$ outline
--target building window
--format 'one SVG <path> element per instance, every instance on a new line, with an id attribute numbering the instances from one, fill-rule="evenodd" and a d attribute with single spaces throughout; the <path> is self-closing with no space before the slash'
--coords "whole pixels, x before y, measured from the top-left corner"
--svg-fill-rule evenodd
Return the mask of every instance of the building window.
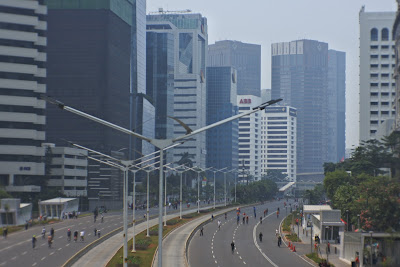
<path id="1" fill-rule="evenodd" d="M 370 55 L 370 58 L 373 59 L 377 59 L 378 57 L 378 55 Z"/>
<path id="2" fill-rule="evenodd" d="M 376 96 L 378 96 L 378 93 L 376 92 L 371 92 L 370 95 L 371 97 Z"/>
<path id="3" fill-rule="evenodd" d="M 374 29 L 371 29 L 370 36 L 371 41 L 378 41 L 378 30 L 376 28 L 372 28 Z"/>
<path id="4" fill-rule="evenodd" d="M 389 39 L 389 30 L 387 28 L 383 28 L 381 32 L 381 40 L 384 41 L 388 41 Z M 372 35 L 372 32 L 371 33 Z"/>
<path id="5" fill-rule="evenodd" d="M 375 50 L 379 48 L 378 47 L 377 45 L 371 45 L 370 48 L 371 50 Z"/>

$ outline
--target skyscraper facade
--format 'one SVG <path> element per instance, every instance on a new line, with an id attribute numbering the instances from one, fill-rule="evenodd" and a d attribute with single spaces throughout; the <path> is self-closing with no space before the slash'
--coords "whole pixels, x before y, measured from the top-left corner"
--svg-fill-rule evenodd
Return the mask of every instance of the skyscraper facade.
<path id="1" fill-rule="evenodd" d="M 54 97 L 68 105 L 105 120 L 126 128 L 130 128 L 130 117 L 134 118 L 133 130 L 151 137 L 154 127 L 151 122 L 154 118 L 154 108 L 144 96 L 145 90 L 145 34 L 137 37 L 137 41 L 133 40 L 136 45 L 133 50 L 144 54 L 136 55 L 137 62 L 130 66 L 131 48 L 131 23 L 141 19 L 132 14 L 140 14 L 145 15 L 145 11 L 134 11 L 133 7 L 140 8 L 146 8 L 143 4 L 132 5 L 136 1 L 118 0 L 95 1 L 85 0 L 71 1 L 53 0 L 48 2 L 49 11 L 48 48 L 48 94 Z M 112 151 L 123 151 L 128 158 L 129 152 L 129 136 L 104 126 L 59 109 L 53 105 L 49 105 L 47 110 L 48 118 L 46 128 L 48 142 L 59 144 L 64 139 L 70 140 L 110 155 Z M 111 194 L 110 181 L 101 177 L 102 174 L 90 169 L 91 163 L 89 163 L 88 186 L 88 198 L 98 200 L 99 190 L 104 198 L 121 198 L 122 182 Z M 131 90 L 134 97 L 133 116 L 130 115 L 130 102 Z M 135 149 L 146 154 L 146 149 L 138 145 Z M 141 32 L 137 28 L 135 33 Z M 141 21 L 145 20 L 144 16 Z"/>
<path id="2" fill-rule="evenodd" d="M 230 117 L 236 115 L 238 111 L 237 106 L 236 70 L 231 67 L 207 67 L 207 125 L 209 125 L 216 122 Z M 228 169 L 237 168 L 238 162 L 238 121 L 236 120 L 211 129 L 206 132 L 207 136 L 207 167 L 213 167 L 217 169 L 228 168 Z"/>
<path id="3" fill-rule="evenodd" d="M 328 114 L 327 101 L 328 55 L 328 44 L 312 40 L 299 40 L 290 42 L 272 44 L 272 99 L 283 98 L 282 105 L 288 105 L 297 109 L 297 173 L 319 173 L 323 171 L 323 165 L 327 149 L 327 112 Z"/>
<path id="4" fill-rule="evenodd" d="M 214 67 L 215 66 L 231 66 L 237 70 L 237 95 L 248 95 L 261 96 L 261 45 L 252 44 L 239 42 L 240 41 L 223 40 L 225 41 L 219 41 L 214 44 L 208 46 L 208 66 Z"/>
<path id="5" fill-rule="evenodd" d="M 260 143 L 261 171 L 261 175 L 267 175 L 269 170 L 278 170 L 285 174 L 288 181 L 294 182 L 296 181 L 297 157 L 296 152 L 297 148 L 296 144 L 297 140 L 296 136 L 297 128 L 297 110 L 288 106 L 274 106 L 265 108 L 261 113 L 260 137 L 261 137 Z"/>
<path id="6" fill-rule="evenodd" d="M 394 43 L 392 29 L 396 16 L 396 12 L 366 12 L 363 6 L 359 13 L 360 33 L 360 73 L 359 92 L 360 96 L 359 107 L 360 116 L 359 127 L 359 138 L 360 142 L 378 138 L 377 134 L 380 127 L 385 127 L 388 122 L 393 123 L 396 113 L 395 107 L 396 93 L 396 89 L 395 80 L 392 75 L 395 68 L 395 58 Z"/>
<path id="7" fill-rule="evenodd" d="M 206 65 L 208 40 L 207 27 L 207 19 L 200 14 L 186 13 L 171 13 L 160 10 L 157 14 L 147 15 L 147 30 L 160 33 L 172 33 L 174 36 L 174 73 L 175 77 L 174 84 L 174 109 L 173 114 L 165 114 L 174 117 L 180 120 L 193 130 L 206 126 Z M 189 153 L 195 165 L 201 167 L 206 166 L 206 135 L 204 131 L 203 133 L 193 136 L 182 145 L 178 146 L 173 149 L 174 161 L 178 161 L 185 152 Z M 174 137 L 183 135 L 187 132 L 178 122 L 174 122 Z"/>
<path id="8" fill-rule="evenodd" d="M 261 112 L 256 112 L 248 116 L 243 117 L 239 119 L 239 151 L 238 174 L 238 179 L 243 183 L 252 180 L 258 181 L 261 177 L 261 141 L 260 129 L 261 121 Z M 253 95 L 237 95 L 237 104 L 239 109 L 239 113 L 249 112 L 254 107 L 261 105 L 261 98 Z"/>
<path id="9" fill-rule="evenodd" d="M 146 80 L 147 94 L 151 99 L 155 108 L 155 138 L 160 139 L 166 139 L 173 138 L 173 120 L 167 117 L 168 115 L 172 116 L 174 113 L 174 68 L 174 35 L 171 33 L 160 33 L 148 31 L 146 35 L 147 39 L 146 44 L 147 48 L 146 55 Z M 172 154 L 167 152 L 166 154 L 167 162 L 173 162 Z"/>
<path id="10" fill-rule="evenodd" d="M 45 102 L 39 98 L 39 94 L 46 93 L 46 51 L 47 9 L 43 1 L 33 0 L 31 1 L 0 1 L 0 8 L 0 124 L 0 186 L 11 192 L 39 192 L 43 183 L 43 176 L 45 172 L 45 166 L 42 159 L 45 155 L 45 149 L 40 145 L 45 139 Z"/>
<path id="11" fill-rule="evenodd" d="M 395 62 L 396 66 L 395 67 L 394 78 L 396 82 L 396 92 L 395 105 L 396 109 L 395 124 L 395 129 L 396 131 L 400 131 L 400 26 L 400 1 L 398 0 L 397 1 L 398 5 L 398 9 L 393 27 L 393 35 L 395 43 L 395 53 L 396 57 Z"/>
<path id="12" fill-rule="evenodd" d="M 345 52 L 332 50 L 328 50 L 328 84 L 327 99 L 328 103 L 327 107 L 329 111 L 327 121 L 328 138 L 326 154 L 325 157 L 327 162 L 338 162 L 345 158 L 345 110 L 346 103 L 345 99 L 346 83 L 346 79 L 345 75 L 346 71 L 346 56 Z"/>

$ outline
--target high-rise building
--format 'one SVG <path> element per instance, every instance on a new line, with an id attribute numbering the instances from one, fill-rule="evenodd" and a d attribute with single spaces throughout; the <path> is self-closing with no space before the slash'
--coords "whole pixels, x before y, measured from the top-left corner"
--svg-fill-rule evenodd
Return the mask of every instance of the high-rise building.
<path id="1" fill-rule="evenodd" d="M 261 92 L 261 45 L 245 43 L 238 41 L 225 40 L 216 42 L 216 43 L 208 46 L 208 66 L 214 67 L 219 66 L 231 66 L 237 70 L 237 95 L 251 95 L 260 96 Z"/>
<path id="2" fill-rule="evenodd" d="M 272 99 L 271 96 L 271 89 L 261 89 L 261 97 L 262 103 L 264 103 Z"/>
<path id="3" fill-rule="evenodd" d="M 207 67 L 207 125 L 211 124 L 236 115 L 238 111 L 237 106 L 236 70 L 231 67 Z M 211 129 L 206 132 L 207 136 L 207 167 L 213 167 L 217 169 L 228 168 L 228 169 L 237 168 L 238 162 L 238 121 L 235 120 Z"/>
<path id="4" fill-rule="evenodd" d="M 395 43 L 395 56 L 396 54 L 395 67 L 394 77 L 396 84 L 396 91 L 395 106 L 396 110 L 395 123 L 395 129 L 396 131 L 400 131 L 400 26 L 400 1 L 398 0 L 397 0 L 398 4 L 398 9 L 395 21 L 393 27 L 393 35 Z"/>
<path id="5" fill-rule="evenodd" d="M 261 177 L 261 142 L 260 144 L 261 136 L 260 130 L 261 122 L 261 112 L 256 112 L 254 113 L 239 119 L 239 151 L 238 174 L 238 179 L 243 183 L 252 180 L 259 180 Z M 261 98 L 253 95 L 237 95 L 237 104 L 239 109 L 239 113 L 249 112 L 254 107 L 261 105 Z"/>
<path id="6" fill-rule="evenodd" d="M 34 0 L 30 1 L 0 1 L 0 108 L 0 186 L 11 192 L 39 192 L 43 183 L 43 176 L 45 172 L 45 165 L 43 161 L 45 151 L 41 144 L 45 139 L 45 102 L 38 97 L 42 93 L 46 93 L 46 62 L 47 58 L 46 51 L 47 9 L 42 0 Z"/>
<path id="7" fill-rule="evenodd" d="M 200 14 L 186 13 L 172 13 L 161 10 L 156 14 L 147 15 L 147 30 L 159 33 L 172 33 L 174 36 L 174 54 L 175 58 L 174 65 L 174 113 L 166 115 L 175 117 L 187 125 L 193 130 L 206 126 L 206 65 L 208 40 L 207 27 L 207 19 Z M 189 153 L 195 166 L 205 167 L 206 163 L 206 134 L 204 132 L 193 136 L 183 144 L 173 149 L 174 161 L 178 161 L 185 152 Z M 186 130 L 176 121 L 174 123 L 174 137 L 180 136 L 186 134 Z"/>
<path id="8" fill-rule="evenodd" d="M 49 23 L 48 36 L 48 94 L 68 105 L 105 120 L 126 128 L 130 127 L 130 118 L 132 118 L 134 131 L 150 137 L 154 130 L 154 108 L 145 97 L 145 78 L 146 50 L 145 41 L 145 4 L 141 1 L 113 0 L 98 1 L 84 0 L 71 1 L 53 0 L 48 2 L 48 19 Z M 113 151 L 123 151 L 128 158 L 129 153 L 129 136 L 123 133 L 59 109 L 52 105 L 48 105 L 47 136 L 49 142 L 58 144 L 64 139 L 70 140 L 93 149 L 109 154 Z M 98 201 L 99 190 L 109 191 L 111 185 L 116 194 L 104 194 L 111 198 L 122 198 L 122 183 L 110 185 L 108 178 L 101 177 L 102 173 L 94 175 L 89 169 L 88 186 L 88 198 Z M 149 152 L 139 139 L 132 148 L 144 154 Z M 133 97 L 132 115 L 130 109 L 130 95 Z M 134 53 L 132 66 L 130 61 L 131 49 Z M 131 42 L 131 31 L 137 35 Z M 131 27 L 132 22 L 137 24 L 132 31 Z"/>
<path id="9" fill-rule="evenodd" d="M 57 189 L 58 192 L 70 197 L 75 197 L 79 196 L 86 197 L 87 195 L 88 157 L 87 159 L 88 152 L 86 150 L 70 147 L 57 147 L 53 144 L 47 143 L 43 143 L 42 146 L 46 148 L 46 155 L 49 159 L 50 163 L 48 167 L 49 171 L 48 178 L 47 186 L 53 188 Z"/>
<path id="10" fill-rule="evenodd" d="M 328 84 L 327 99 L 328 103 L 327 107 L 329 111 L 327 114 L 328 118 L 327 121 L 328 138 L 327 143 L 327 148 L 325 158 L 327 162 L 338 162 L 345 158 L 345 111 L 346 99 L 345 95 L 346 87 L 346 79 L 345 75 L 346 71 L 346 54 L 343 52 L 332 50 L 328 50 Z"/>
<path id="11" fill-rule="evenodd" d="M 395 58 L 394 43 L 392 29 L 396 16 L 396 12 L 366 12 L 363 6 L 359 13 L 360 33 L 360 73 L 359 92 L 360 96 L 359 107 L 360 116 L 359 127 L 359 138 L 360 142 L 378 138 L 377 133 L 379 127 L 389 119 L 394 119 L 396 114 L 395 108 L 396 92 L 395 80 L 392 75 L 395 69 Z"/>
<path id="12" fill-rule="evenodd" d="M 148 31 L 146 35 L 147 39 L 146 44 L 147 48 L 146 53 L 147 60 L 146 61 L 146 80 L 147 94 L 152 99 L 155 109 L 155 138 L 160 139 L 168 139 L 173 138 L 173 120 L 166 116 L 173 116 L 174 112 L 174 58 L 174 35 L 171 33 L 160 33 Z M 166 156 L 167 162 L 172 162 L 173 160 L 172 154 L 167 151 Z"/>
<path id="13" fill-rule="evenodd" d="M 287 176 L 287 181 L 296 182 L 296 152 L 297 148 L 296 144 L 297 118 L 297 110 L 288 106 L 275 106 L 265 108 L 261 113 L 260 137 L 261 176 L 267 175 L 269 170 L 278 170 Z"/>
<path id="14" fill-rule="evenodd" d="M 324 157 L 327 149 L 327 112 L 328 114 L 327 101 L 328 69 L 328 44 L 322 42 L 311 40 L 298 40 L 290 42 L 272 44 L 272 99 L 283 98 L 282 105 L 287 105 L 293 107 L 297 110 L 297 174 L 302 173 L 321 173 L 323 170 Z"/>

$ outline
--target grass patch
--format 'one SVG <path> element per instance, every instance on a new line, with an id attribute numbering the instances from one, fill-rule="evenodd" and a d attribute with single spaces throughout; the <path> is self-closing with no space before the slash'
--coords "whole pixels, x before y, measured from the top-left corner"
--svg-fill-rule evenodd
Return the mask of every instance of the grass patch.
<path id="1" fill-rule="evenodd" d="M 286 235 L 285 234 L 286 239 L 287 239 L 292 242 L 301 242 L 301 239 L 298 238 L 297 234 L 292 234 L 294 233 Z"/>
<path id="2" fill-rule="evenodd" d="M 7 226 L 8 230 L 8 231 L 7 235 L 8 234 L 19 231 L 25 228 L 23 227 L 25 226 Z M 2 227 L 0 231 L 0 234 L 2 237 L 3 233 L 3 229 L 5 229 L 5 227 Z"/>
<path id="3" fill-rule="evenodd" d="M 312 260 L 318 264 L 322 263 L 326 263 L 326 259 L 322 258 L 319 257 L 317 253 L 313 252 L 313 253 L 306 254 L 307 257 Z M 328 265 L 326 266 L 329 266 L 333 267 L 335 266 L 331 263 Z"/>

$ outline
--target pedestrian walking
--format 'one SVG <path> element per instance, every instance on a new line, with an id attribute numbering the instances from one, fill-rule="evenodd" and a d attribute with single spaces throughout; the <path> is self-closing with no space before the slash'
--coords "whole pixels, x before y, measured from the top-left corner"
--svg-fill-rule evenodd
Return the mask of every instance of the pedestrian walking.
<path id="1" fill-rule="evenodd" d="M 8 232 L 8 228 L 6 227 L 4 228 L 3 229 L 3 236 L 6 240 Z"/>
<path id="2" fill-rule="evenodd" d="M 259 234 L 259 239 L 261 243 L 262 241 L 263 235 L 261 231 Z"/>
<path id="3" fill-rule="evenodd" d="M 200 236 L 203 236 L 203 226 L 201 226 L 200 231 Z"/>
<path id="4" fill-rule="evenodd" d="M 100 238 L 101 233 L 99 229 L 97 232 L 98 239 L 99 238 Z"/>
<path id="5" fill-rule="evenodd" d="M 50 234 L 48 237 L 48 246 L 50 249 L 53 241 L 53 239 L 51 235 Z"/>
<path id="6" fill-rule="evenodd" d="M 327 251 L 330 255 L 330 244 L 328 240 L 327 247 Z"/>
<path id="7" fill-rule="evenodd" d="M 85 231 L 81 231 L 80 234 L 80 239 L 83 243 L 84 241 L 84 239 Z"/>
<path id="8" fill-rule="evenodd" d="M 213 221 L 214 217 L 213 213 L 211 216 L 211 221 Z"/>
<path id="9" fill-rule="evenodd" d="M 238 214 L 237 216 L 237 225 L 239 225 L 240 220 L 240 216 Z"/>
<path id="10" fill-rule="evenodd" d="M 33 235 L 32 240 L 32 248 L 34 249 L 36 245 L 37 239 L 36 240 L 36 235 Z"/>
<path id="11" fill-rule="evenodd" d="M 94 236 L 97 236 L 97 228 L 94 228 Z"/>
<path id="12" fill-rule="evenodd" d="M 75 231 L 74 234 L 74 242 L 77 242 L 78 236 L 78 231 Z"/>
<path id="13" fill-rule="evenodd" d="M 69 243 L 71 240 L 71 231 L 69 228 L 67 231 L 67 239 Z"/>
<path id="14" fill-rule="evenodd" d="M 248 225 L 249 220 L 249 216 L 246 216 L 246 222 Z"/>
<path id="15" fill-rule="evenodd" d="M 262 216 L 260 216 L 260 224 L 262 224 Z"/>
<path id="16" fill-rule="evenodd" d="M 232 255 L 234 253 L 235 245 L 234 241 L 232 241 L 231 245 Z"/>
<path id="17" fill-rule="evenodd" d="M 54 238 L 54 234 L 55 234 L 54 228 L 51 228 L 50 233 L 51 238 L 53 239 Z"/>
<path id="18" fill-rule="evenodd" d="M 220 230 L 221 225 L 221 221 L 219 219 L 218 221 L 218 230 Z"/>
<path id="19" fill-rule="evenodd" d="M 44 226 L 42 229 L 42 234 L 41 232 L 42 236 L 42 239 L 45 239 L 46 230 Z"/>
<path id="20" fill-rule="evenodd" d="M 245 224 L 245 222 L 246 216 L 243 216 L 243 224 Z"/>

